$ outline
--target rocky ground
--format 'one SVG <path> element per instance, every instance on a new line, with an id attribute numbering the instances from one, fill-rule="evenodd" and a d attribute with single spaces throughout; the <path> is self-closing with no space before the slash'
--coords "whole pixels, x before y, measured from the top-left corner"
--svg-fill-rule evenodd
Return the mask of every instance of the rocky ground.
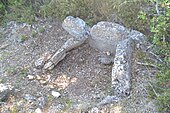
<path id="1" fill-rule="evenodd" d="M 111 88 L 111 71 L 112 65 L 103 65 L 98 60 L 101 55 L 105 54 L 91 48 L 88 43 L 85 44 L 80 47 L 69 52 L 65 59 L 63 60 L 51 71 L 46 72 L 40 69 L 36 69 L 34 63 L 37 59 L 43 56 L 51 56 L 56 50 L 60 48 L 63 43 L 72 36 L 62 29 L 61 23 L 54 21 L 48 21 L 40 20 L 33 25 L 23 24 L 17 24 L 13 22 L 8 23 L 6 27 L 0 28 L 0 79 L 1 91 L 4 86 L 7 90 L 9 85 L 10 90 L 1 95 L 0 99 L 0 112 L 5 113 L 63 113 L 61 112 L 70 113 L 139 113 L 157 113 L 156 108 L 154 104 L 154 100 L 148 98 L 147 88 L 149 83 L 153 78 L 155 70 L 147 66 L 139 65 L 135 62 L 141 61 L 139 60 L 146 56 L 146 53 L 138 48 L 134 53 L 134 61 L 132 76 L 132 88 L 129 96 L 119 102 L 107 105 L 96 107 L 96 104 L 108 95 L 112 95 Z"/>

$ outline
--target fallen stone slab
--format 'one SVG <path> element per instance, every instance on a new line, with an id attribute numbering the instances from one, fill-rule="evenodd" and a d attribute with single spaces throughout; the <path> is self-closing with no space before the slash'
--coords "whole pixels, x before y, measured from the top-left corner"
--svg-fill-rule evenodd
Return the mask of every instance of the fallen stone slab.
<path id="1" fill-rule="evenodd" d="M 62 60 L 63 60 L 68 53 L 68 51 L 69 51 L 77 47 L 78 47 L 84 43 L 85 43 L 85 42 L 88 38 L 90 34 L 89 33 L 89 29 L 85 22 L 81 19 L 77 17 L 78 18 L 71 17 L 73 16 L 68 16 L 64 21 L 62 25 L 62 27 L 71 35 L 75 37 L 73 38 L 71 38 L 65 42 L 63 46 L 56 52 L 44 66 L 43 69 L 48 70 L 49 70 L 53 69 L 55 65 L 56 65 Z"/>
<path id="2" fill-rule="evenodd" d="M 69 51 L 77 47 L 78 47 L 83 44 L 86 40 L 86 38 L 78 39 L 74 38 L 70 38 L 70 39 L 66 41 L 62 47 L 54 54 L 44 66 L 43 69 L 48 70 L 49 70 L 53 69 L 55 65 L 56 65 L 62 60 L 65 58 Z"/>

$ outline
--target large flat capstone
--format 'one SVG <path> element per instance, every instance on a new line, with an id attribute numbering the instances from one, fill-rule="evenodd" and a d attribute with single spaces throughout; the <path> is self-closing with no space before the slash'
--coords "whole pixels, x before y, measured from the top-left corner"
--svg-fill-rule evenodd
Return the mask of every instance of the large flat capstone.
<path id="1" fill-rule="evenodd" d="M 90 31 L 91 37 L 89 40 L 90 44 L 92 47 L 101 51 L 110 51 L 110 52 L 115 54 L 116 50 L 116 47 L 119 42 L 123 40 L 128 38 L 129 30 L 123 26 L 115 23 L 102 21 L 98 23 L 92 27 Z"/>

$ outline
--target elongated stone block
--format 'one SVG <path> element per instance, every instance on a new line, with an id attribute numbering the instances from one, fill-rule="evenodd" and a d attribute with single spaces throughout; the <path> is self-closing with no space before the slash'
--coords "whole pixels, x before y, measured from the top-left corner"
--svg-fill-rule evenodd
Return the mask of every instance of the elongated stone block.
<path id="1" fill-rule="evenodd" d="M 121 98 L 124 97 L 128 96 L 130 92 L 130 80 L 132 71 L 131 66 L 132 68 L 132 58 L 133 54 L 132 56 L 134 49 L 134 40 L 130 38 L 128 39 L 126 39 L 118 43 L 120 44 L 117 45 L 116 52 L 114 61 L 114 65 L 112 69 L 112 85 L 115 95 L 116 96 Z"/>

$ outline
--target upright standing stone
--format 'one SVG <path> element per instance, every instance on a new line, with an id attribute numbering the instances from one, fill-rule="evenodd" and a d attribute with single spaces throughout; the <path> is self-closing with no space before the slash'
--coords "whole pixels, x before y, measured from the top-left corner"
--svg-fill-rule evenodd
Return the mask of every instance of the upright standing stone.
<path id="1" fill-rule="evenodd" d="M 132 68 L 132 56 L 134 48 L 134 40 L 133 40 L 130 38 L 122 41 L 117 45 L 115 58 L 114 61 L 114 65 L 112 69 L 112 85 L 115 95 L 116 96 L 121 98 L 124 97 L 128 96 L 130 92 L 130 80 L 132 71 L 131 66 Z"/>
<path id="2" fill-rule="evenodd" d="M 73 16 L 70 16 L 66 17 L 66 18 L 63 22 L 62 27 L 71 35 L 77 38 L 77 39 L 82 38 L 88 38 L 89 34 L 89 28 L 83 20 L 77 17 L 78 18 L 71 17 Z"/>

